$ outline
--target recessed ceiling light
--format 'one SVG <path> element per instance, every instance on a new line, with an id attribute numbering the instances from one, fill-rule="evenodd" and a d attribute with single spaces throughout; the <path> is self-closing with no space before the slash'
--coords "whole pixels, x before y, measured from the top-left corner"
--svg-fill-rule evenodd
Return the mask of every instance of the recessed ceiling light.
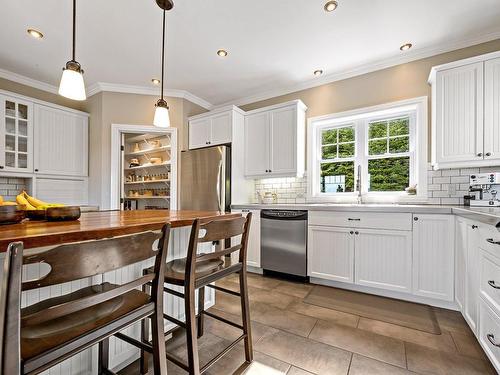
<path id="1" fill-rule="evenodd" d="M 317 71 L 316 69 L 313 73 L 315 76 L 319 76 L 323 74 L 323 70 L 319 69 Z"/>
<path id="2" fill-rule="evenodd" d="M 227 51 L 223 49 L 219 49 L 217 52 L 217 55 L 221 57 L 225 57 L 229 54 L 228 53 Z"/>
<path id="3" fill-rule="evenodd" d="M 34 29 L 29 28 L 31 29 L 27 29 L 28 34 L 34 38 L 38 39 L 42 39 L 44 34 L 39 31 Z"/>
<path id="4" fill-rule="evenodd" d="M 400 48 L 401 51 L 405 51 L 410 49 L 411 47 L 412 49 L 412 44 L 410 43 L 405 43 L 407 44 L 403 44 Z"/>
<path id="5" fill-rule="evenodd" d="M 154 78 L 150 81 L 155 85 L 159 85 L 161 82 L 161 80 Z"/>
<path id="6" fill-rule="evenodd" d="M 324 6 L 324 10 L 327 12 L 331 12 L 335 10 L 338 6 L 338 2 L 334 0 L 330 0 L 326 2 Z"/>

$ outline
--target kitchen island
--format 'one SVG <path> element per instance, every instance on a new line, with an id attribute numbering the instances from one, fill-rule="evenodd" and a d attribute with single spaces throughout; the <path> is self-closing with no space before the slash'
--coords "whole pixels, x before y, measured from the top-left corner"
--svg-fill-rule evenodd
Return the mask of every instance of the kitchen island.
<path id="1" fill-rule="evenodd" d="M 0 259 L 3 263 L 4 253 L 9 243 L 15 241 L 22 241 L 25 247 L 25 253 L 40 251 L 60 244 L 113 237 L 153 230 L 158 232 L 166 222 L 170 222 L 172 227 L 167 257 L 167 261 L 185 256 L 190 234 L 190 226 L 196 218 L 200 218 L 202 222 L 240 216 L 239 214 L 230 214 L 211 211 L 184 211 L 156 210 L 138 211 L 107 211 L 83 213 L 79 220 L 67 222 L 26 221 L 19 224 L 0 226 Z M 25 292 L 22 296 L 22 308 L 42 300 L 73 292 L 83 287 L 104 282 L 122 284 L 141 276 L 144 268 L 154 265 L 154 258 L 91 278 Z M 82 352 L 42 374 L 66 374 L 70 375 L 97 374 L 97 348 L 93 347 Z M 128 365 L 139 357 L 139 350 L 121 341 L 111 338 L 110 343 L 110 364 L 112 369 L 118 370 Z M 165 297 L 165 312 L 182 320 L 184 319 L 183 303 L 179 298 L 169 295 Z M 23 270 L 23 280 L 43 277 L 49 271 L 42 265 L 30 265 Z M 215 304 L 215 294 L 210 288 L 206 293 L 206 308 Z M 124 332 L 135 337 L 140 338 L 140 328 L 137 324 L 128 328 Z M 212 251 L 212 244 L 203 244 L 203 252 Z M 170 325 L 166 325 L 165 330 L 170 329 Z"/>

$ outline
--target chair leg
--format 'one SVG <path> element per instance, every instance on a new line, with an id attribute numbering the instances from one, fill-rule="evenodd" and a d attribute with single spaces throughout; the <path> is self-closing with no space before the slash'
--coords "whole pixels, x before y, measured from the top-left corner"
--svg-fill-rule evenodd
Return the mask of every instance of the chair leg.
<path id="1" fill-rule="evenodd" d="M 167 370 L 166 347 L 164 333 L 164 325 L 163 312 L 158 307 L 155 312 L 151 317 L 152 339 L 153 355 L 154 375 L 167 375 Z"/>
<path id="2" fill-rule="evenodd" d="M 149 353 L 141 349 L 140 354 L 140 374 L 143 375 L 147 374 L 149 370 Z M 150 325 L 149 322 L 150 317 L 141 320 L 141 338 L 142 342 L 148 342 L 149 340 Z M 150 294 L 150 289 L 147 285 L 143 285 L 142 290 L 145 293 Z"/>
<path id="3" fill-rule="evenodd" d="M 185 286 L 185 293 L 184 304 L 185 302 L 186 332 L 187 347 L 189 374 L 192 375 L 200 375 L 200 371 L 199 358 L 196 328 L 195 298 L 195 292 L 194 287 Z"/>
<path id="4" fill-rule="evenodd" d="M 247 362 L 253 362 L 253 352 L 251 332 L 251 324 L 249 308 L 248 287 L 247 282 L 247 278 L 245 266 L 244 265 L 239 274 L 240 290 L 241 309 L 242 313 L 242 319 L 243 331 L 246 336 L 244 340 L 245 352 L 245 357 Z"/>
<path id="5" fill-rule="evenodd" d="M 201 287 L 198 291 L 198 322 L 197 337 L 199 338 L 203 336 L 204 330 L 204 319 L 205 291 L 205 287 Z"/>
<path id="6" fill-rule="evenodd" d="M 108 369 L 109 363 L 109 337 L 98 343 L 98 374 L 101 375 L 106 374 Z"/>

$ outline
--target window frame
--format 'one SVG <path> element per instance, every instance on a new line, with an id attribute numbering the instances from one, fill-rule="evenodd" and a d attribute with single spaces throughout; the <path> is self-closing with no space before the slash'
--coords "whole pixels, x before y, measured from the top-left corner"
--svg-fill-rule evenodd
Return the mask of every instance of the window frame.
<path id="1" fill-rule="evenodd" d="M 357 197 L 357 167 L 361 165 L 361 191 L 363 202 L 378 202 L 423 201 L 427 200 L 427 130 L 428 126 L 427 117 L 427 97 L 420 97 L 396 102 L 308 119 L 308 200 L 313 201 L 344 202 L 350 202 Z M 409 186 L 417 184 L 417 195 L 410 195 L 403 191 L 368 191 L 368 160 L 403 157 L 410 157 Z M 369 124 L 378 121 L 395 119 L 409 116 L 409 151 L 395 154 L 369 155 Z M 354 192 L 339 192 L 322 193 L 320 187 L 321 164 L 328 162 L 347 162 L 354 161 Z M 322 159 L 322 132 L 325 130 L 345 127 L 350 125 L 354 127 L 355 137 L 355 150 L 354 157 L 348 158 Z"/>

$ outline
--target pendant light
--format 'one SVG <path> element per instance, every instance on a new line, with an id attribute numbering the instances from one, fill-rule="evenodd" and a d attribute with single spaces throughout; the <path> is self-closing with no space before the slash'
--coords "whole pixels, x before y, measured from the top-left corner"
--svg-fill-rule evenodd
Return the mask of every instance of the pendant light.
<path id="1" fill-rule="evenodd" d="M 173 8 L 173 3 L 169 0 L 157 0 L 157 3 L 160 8 L 163 9 L 163 19 L 162 30 L 163 34 L 162 41 L 162 47 L 161 70 L 161 98 L 157 102 L 155 106 L 155 112 L 153 124 L 158 127 L 166 128 L 170 126 L 169 109 L 167 102 L 164 99 L 164 61 L 165 49 L 166 17 L 166 11 Z"/>
<path id="2" fill-rule="evenodd" d="M 86 98 L 85 86 L 83 76 L 84 71 L 81 69 L 81 65 L 75 60 L 76 30 L 76 0 L 73 0 L 73 37 L 72 42 L 73 46 L 72 53 L 72 60 L 67 62 L 62 75 L 59 88 L 59 94 L 70 99 L 77 100 L 85 100 Z"/>

